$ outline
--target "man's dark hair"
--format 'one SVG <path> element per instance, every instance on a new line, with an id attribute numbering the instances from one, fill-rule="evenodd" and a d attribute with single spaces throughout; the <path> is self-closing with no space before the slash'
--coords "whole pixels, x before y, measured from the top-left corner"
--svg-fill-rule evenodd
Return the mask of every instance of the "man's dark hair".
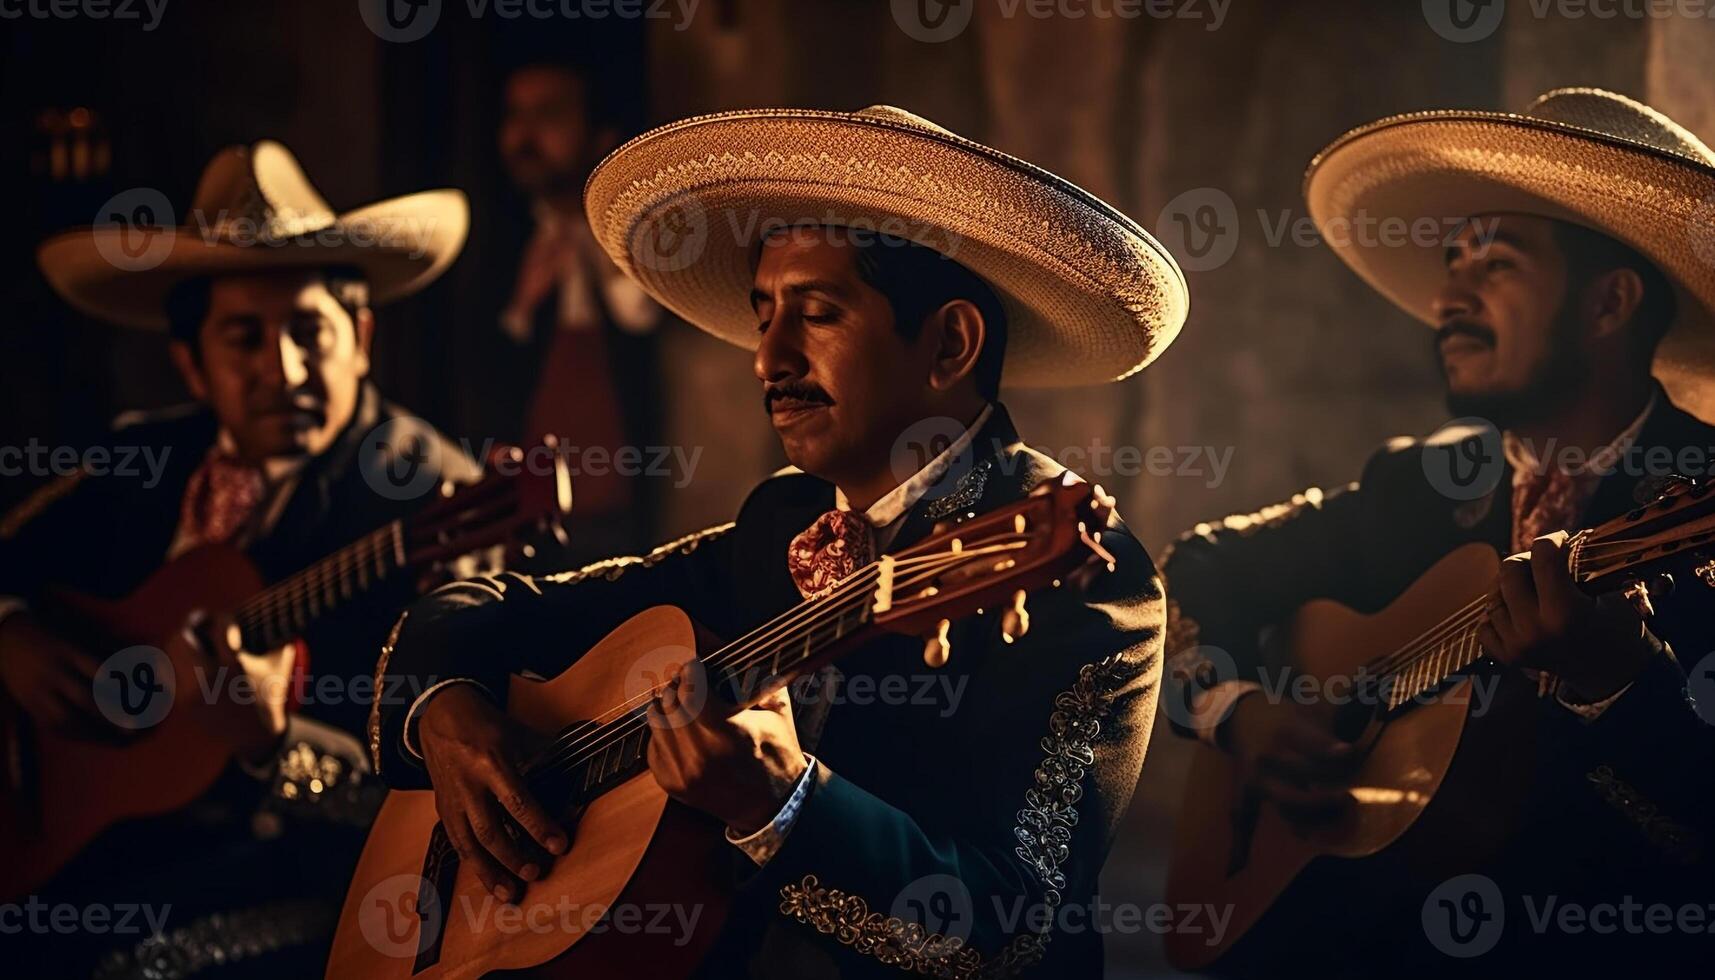
<path id="1" fill-rule="evenodd" d="M 1677 312 L 1677 299 L 1671 283 L 1655 264 L 1627 245 L 1598 231 L 1564 221 L 1555 221 L 1553 225 L 1555 240 L 1562 252 L 1567 270 L 1567 298 L 1569 302 L 1592 278 L 1622 267 L 1635 271 L 1642 281 L 1643 293 L 1630 325 L 1634 351 L 1644 363 L 1648 364 L 1658 344 L 1669 330 Z"/>
<path id="2" fill-rule="evenodd" d="M 200 358 L 200 334 L 202 325 L 208 314 L 211 298 L 212 277 L 204 276 L 184 281 L 173 286 L 165 300 L 170 336 L 188 346 L 194 358 Z M 336 266 L 322 270 L 323 281 L 327 289 L 355 323 L 359 311 L 368 308 L 370 294 L 369 285 L 361 270 L 348 266 Z"/>
<path id="3" fill-rule="evenodd" d="M 932 249 L 893 236 L 875 235 L 857 245 L 856 266 L 861 279 L 888 299 L 900 334 L 908 340 L 916 339 L 928 317 L 949 302 L 962 299 L 971 302 L 982 316 L 986 333 L 972 374 L 980 395 L 992 401 L 998 395 L 1006 345 L 1007 325 L 1004 306 L 990 285 L 960 263 Z"/>

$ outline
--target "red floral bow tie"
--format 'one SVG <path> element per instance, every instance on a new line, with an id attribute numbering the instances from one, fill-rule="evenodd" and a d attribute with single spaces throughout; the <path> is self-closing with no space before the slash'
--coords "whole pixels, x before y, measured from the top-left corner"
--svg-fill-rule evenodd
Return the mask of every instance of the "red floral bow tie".
<path id="1" fill-rule="evenodd" d="M 215 450 L 192 475 L 186 489 L 181 508 L 181 528 L 191 546 L 228 541 L 249 524 L 264 496 L 265 478 L 260 467 L 242 462 L 229 453 Z"/>
<path id="2" fill-rule="evenodd" d="M 839 582 L 874 560 L 873 529 L 862 516 L 847 511 L 833 510 L 824 514 L 790 542 L 787 556 L 789 570 L 795 584 L 805 598 L 822 595 Z"/>

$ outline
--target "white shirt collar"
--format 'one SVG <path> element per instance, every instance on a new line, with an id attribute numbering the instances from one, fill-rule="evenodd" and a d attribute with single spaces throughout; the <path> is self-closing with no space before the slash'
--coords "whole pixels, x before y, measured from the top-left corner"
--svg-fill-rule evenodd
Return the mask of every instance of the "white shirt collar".
<path id="1" fill-rule="evenodd" d="M 1612 471 L 1635 443 L 1648 419 L 1662 398 L 1659 385 L 1652 393 L 1639 415 L 1607 445 L 1596 450 L 1569 466 L 1560 465 L 1571 477 L 1599 479 Z M 1531 442 L 1508 431 L 1502 433 L 1503 454 L 1513 470 L 1514 485 L 1544 471 L 1543 452 L 1554 457 L 1558 448 L 1551 439 L 1540 451 Z M 1558 460 L 1555 465 L 1559 465 L 1565 460 Z"/>
<path id="2" fill-rule="evenodd" d="M 954 460 L 968 448 L 992 415 L 994 407 L 992 403 L 985 406 L 968 428 L 949 446 L 915 474 L 878 500 L 864 512 L 865 520 L 877 529 L 886 530 L 902 519 L 930 488 L 944 476 Z M 835 506 L 839 511 L 851 511 L 851 506 L 844 492 L 836 487 Z"/>

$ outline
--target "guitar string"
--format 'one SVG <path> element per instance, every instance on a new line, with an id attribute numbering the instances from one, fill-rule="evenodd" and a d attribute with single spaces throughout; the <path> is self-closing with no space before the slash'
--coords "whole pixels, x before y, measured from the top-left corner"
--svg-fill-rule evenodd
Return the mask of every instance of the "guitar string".
<path id="1" fill-rule="evenodd" d="M 708 663 L 713 664 L 718 656 L 736 660 L 745 653 L 744 647 L 756 648 L 796 629 L 801 623 L 814 620 L 828 609 L 835 608 L 835 601 L 854 596 L 858 587 L 865 584 L 870 572 L 879 571 L 880 563 L 872 563 L 840 582 L 833 591 L 810 602 L 801 603 L 788 613 L 763 624 L 711 654 Z M 895 560 L 895 570 L 903 567 L 910 571 L 920 564 L 935 563 L 950 566 L 970 559 L 1022 547 L 1025 542 L 1018 541 L 955 552 L 938 553 Z M 599 722 L 603 717 L 653 699 L 660 689 L 653 689 L 590 719 Z M 923 575 L 896 583 L 895 588 L 923 581 Z M 838 615 L 842 617 L 850 610 L 851 605 L 840 605 Z"/>
<path id="2" fill-rule="evenodd" d="M 1463 633 L 1481 617 L 1474 614 L 1487 612 L 1488 595 L 1473 601 L 1424 635 L 1435 634 L 1432 645 L 1422 637 L 1407 644 L 1398 651 L 1372 664 L 1381 671 L 1395 674 L 1429 655 L 1440 652 L 1442 644 L 1452 633 Z M 1635 538 L 1592 542 L 1583 542 L 1575 555 L 1580 561 L 1590 558 L 1593 550 L 1605 548 L 1622 554 L 1635 553 L 1647 546 Z M 1611 555 L 1597 555 L 1594 557 L 1611 557 Z"/>
<path id="3" fill-rule="evenodd" d="M 646 715 L 638 714 L 638 708 L 651 704 L 664 687 L 652 690 L 571 729 L 557 740 L 553 754 L 538 759 L 531 767 L 531 774 L 568 770 L 621 742 L 639 728 L 648 726 Z M 811 637 L 830 620 L 837 620 L 871 600 L 868 590 L 856 595 L 844 583 L 834 592 L 813 604 L 802 604 L 797 610 L 803 614 L 782 618 L 808 622 L 808 632 Z M 779 651 L 763 648 L 746 651 L 740 646 L 757 646 L 742 639 L 710 656 L 707 666 L 730 673 L 758 665 Z M 936 561 L 948 567 L 978 556 L 1009 548 L 992 547 L 921 557 L 905 561 Z M 894 588 L 906 588 L 931 581 L 940 569 L 926 569 L 896 582 Z M 880 567 L 873 564 L 846 580 L 855 587 L 868 571 Z M 771 624 L 766 624 L 755 632 L 766 631 Z M 582 751 L 586 745 L 593 746 L 592 751 Z M 838 603 L 833 600 L 845 593 Z"/>
<path id="4" fill-rule="evenodd" d="M 1464 628 L 1475 614 L 1485 611 L 1489 597 L 1485 594 L 1469 602 L 1390 654 L 1369 662 L 1365 666 L 1378 674 L 1391 672 L 1411 662 L 1424 653 L 1440 648 L 1441 643 Z"/>
<path id="5" fill-rule="evenodd" d="M 645 709 L 664 688 L 653 689 L 564 732 L 556 744 L 555 751 L 532 764 L 532 772 L 555 772 L 570 769 L 630 737 L 632 733 L 648 724 Z M 808 617 L 807 638 L 812 639 L 831 620 L 837 622 L 869 601 L 870 592 L 852 595 L 849 589 L 847 596 L 837 603 L 833 603 L 834 593 L 824 599 L 815 616 Z M 722 670 L 732 667 L 739 670 L 762 661 L 778 652 L 759 648 L 746 664 L 745 650 L 728 648 L 710 657 L 709 666 Z M 933 570 L 918 574 L 914 581 L 900 583 L 906 585 L 931 579 L 938 573 Z M 850 581 L 856 587 L 859 576 L 854 575 Z"/>
<path id="6" fill-rule="evenodd" d="M 390 524 L 359 539 L 338 552 L 295 573 L 240 606 L 239 619 L 249 618 L 254 621 L 270 618 L 277 620 L 279 625 L 288 625 L 287 618 L 296 619 L 297 606 L 307 602 L 309 577 L 318 569 L 348 551 L 355 551 L 368 543 L 372 550 L 379 538 L 389 532 Z"/>
<path id="7" fill-rule="evenodd" d="M 808 622 L 811 636 L 830 619 L 841 619 L 853 609 L 870 600 L 871 591 L 858 589 L 880 565 L 872 564 L 849 577 L 832 592 L 812 603 L 800 604 L 791 614 L 762 626 L 711 655 L 708 665 L 722 669 L 744 660 L 752 650 L 757 654 L 745 666 L 759 664 L 764 657 L 778 654 L 760 645 Z M 583 742 L 602 733 L 586 731 L 593 726 L 598 729 L 621 719 L 653 701 L 664 688 L 651 689 L 561 734 L 553 745 L 555 754 L 538 759 L 537 765 L 555 761 L 579 750 Z M 978 555 L 993 553 L 994 549 L 973 549 L 965 552 L 922 556 L 903 560 L 911 564 L 937 562 L 948 567 Z M 932 569 L 896 583 L 896 587 L 906 587 L 931 579 L 939 570 Z"/>
<path id="8" fill-rule="evenodd" d="M 649 701 L 634 707 L 592 729 L 587 723 L 576 742 L 531 765 L 530 775 L 565 773 L 574 770 L 580 765 L 606 753 L 610 749 L 621 745 L 633 735 L 654 726 L 648 717 Z M 826 624 L 818 623 L 811 627 L 809 634 L 812 638 Z M 765 652 L 757 660 L 765 659 L 769 655 Z M 849 612 L 852 607 L 848 605 L 844 611 Z"/>
<path id="9" fill-rule="evenodd" d="M 1488 595 L 1472 601 L 1418 637 L 1404 645 L 1393 653 L 1366 664 L 1366 669 L 1374 673 L 1380 682 L 1390 676 L 1401 676 L 1406 668 L 1414 666 L 1427 656 L 1441 652 L 1445 641 L 1464 632 L 1481 619 L 1486 612 Z"/>

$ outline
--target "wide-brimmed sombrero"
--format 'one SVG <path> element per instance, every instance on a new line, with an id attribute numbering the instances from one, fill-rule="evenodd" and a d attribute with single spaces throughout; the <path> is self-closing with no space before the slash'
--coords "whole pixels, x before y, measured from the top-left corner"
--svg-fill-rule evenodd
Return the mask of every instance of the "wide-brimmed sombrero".
<path id="1" fill-rule="evenodd" d="M 1432 323 L 1431 300 L 1445 279 L 1444 244 L 1433 236 L 1348 234 L 1360 222 L 1377 229 L 1382 222 L 1438 221 L 1440 225 L 1483 214 L 1523 213 L 1573 222 L 1620 240 L 1654 262 L 1679 290 L 1678 318 L 1658 352 L 1655 370 L 1677 403 L 1709 420 L 1715 414 L 1715 221 L 1715 151 L 1660 112 L 1624 96 L 1595 88 L 1564 88 L 1545 93 L 1522 114 L 1460 110 L 1419 112 L 1387 118 L 1346 133 L 1313 158 L 1304 180 L 1309 212 L 1331 248 L 1370 285 L 1421 321 Z"/>
<path id="2" fill-rule="evenodd" d="M 289 150 L 278 142 L 262 141 L 248 147 L 232 146 L 218 153 L 205 169 L 185 221 L 173 221 L 165 198 L 156 191 L 136 190 L 117 196 L 97 219 L 104 223 L 55 235 L 38 248 L 38 261 L 48 282 L 68 303 L 93 316 L 127 326 L 156 329 L 167 327 L 165 300 L 172 287 L 191 278 L 288 268 L 353 266 L 369 280 L 371 303 L 379 304 L 411 294 L 429 284 L 447 268 L 461 250 L 468 228 L 468 204 L 462 191 L 446 189 L 414 193 L 337 215 L 320 195 Z"/>
<path id="3" fill-rule="evenodd" d="M 1165 249 L 1133 221 L 1093 195 L 1037 166 L 959 136 L 901 109 L 877 105 L 855 113 L 777 109 L 729 112 L 690 118 L 645 133 L 615 150 L 594 171 L 586 187 L 585 205 L 595 237 L 619 266 L 678 316 L 734 344 L 753 349 L 758 337 L 749 298 L 755 256 L 764 233 L 784 227 L 813 224 L 847 228 L 859 235 L 891 235 L 934 249 L 964 265 L 995 288 L 1006 309 L 1008 328 L 1003 383 L 1024 387 L 1066 386 L 1118 380 L 1144 367 L 1170 343 L 1184 323 L 1189 303 L 1183 274 Z"/>

